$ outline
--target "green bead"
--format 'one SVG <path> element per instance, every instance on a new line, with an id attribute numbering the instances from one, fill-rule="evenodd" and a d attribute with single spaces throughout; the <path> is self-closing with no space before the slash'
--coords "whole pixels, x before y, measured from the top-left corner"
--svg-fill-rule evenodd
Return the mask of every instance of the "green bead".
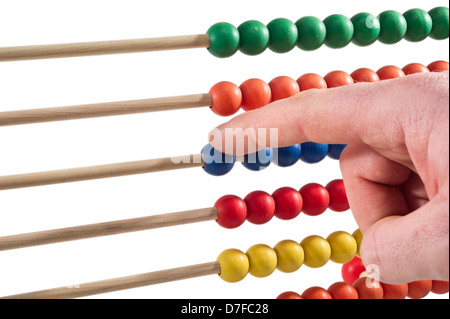
<path id="1" fill-rule="evenodd" d="M 359 46 L 367 46 L 372 44 L 378 39 L 380 32 L 380 22 L 376 17 L 369 13 L 360 13 L 352 17 L 351 20 L 353 24 L 354 28 L 354 33 L 352 41 L 355 44 Z"/>
<path id="2" fill-rule="evenodd" d="M 307 16 L 309 17 L 304 17 L 298 20 L 296 24 L 298 31 L 298 41 L 297 46 L 301 49 L 307 51 L 311 51 L 320 48 L 323 44 L 326 38 L 326 34 L 327 30 L 323 22 L 315 17 Z"/>
<path id="3" fill-rule="evenodd" d="M 428 12 L 433 22 L 433 26 L 431 32 L 429 36 L 433 39 L 439 40 L 443 40 L 449 38 L 449 9 L 446 7 L 436 7 Z"/>
<path id="4" fill-rule="evenodd" d="M 278 18 L 270 22 L 267 26 L 270 34 L 270 38 L 269 49 L 277 53 L 285 53 L 290 51 L 296 46 L 298 39 L 298 31 L 296 25 L 291 21 L 287 19 L 282 18 Z"/>
<path id="5" fill-rule="evenodd" d="M 208 49 L 211 54 L 215 56 L 220 58 L 224 58 L 229 57 L 233 55 L 238 51 L 240 42 L 240 37 L 238 29 L 232 25 L 228 23 L 224 22 L 220 22 L 215 24 L 208 29 L 207 33 L 210 37 L 210 46 Z"/>
<path id="6" fill-rule="evenodd" d="M 323 21 L 326 27 L 327 36 L 326 36 L 325 45 L 331 48 L 342 48 L 348 45 L 351 41 L 353 37 L 354 32 L 354 28 L 353 24 L 350 19 L 342 15 L 336 14 L 328 17 Z"/>
<path id="7" fill-rule="evenodd" d="M 430 33 L 432 29 L 433 23 L 431 16 L 425 11 L 420 9 L 411 9 L 404 13 L 403 15 L 407 22 L 407 31 L 404 37 L 407 41 L 416 42 L 422 41 L 427 38 Z"/>
<path id="8" fill-rule="evenodd" d="M 407 31 L 407 23 L 405 19 L 401 13 L 394 11 L 390 10 L 381 13 L 378 18 L 380 22 L 380 28 L 381 28 L 379 37 L 379 41 L 385 44 L 394 44 L 402 40 L 405 35 Z"/>
<path id="9" fill-rule="evenodd" d="M 270 38 L 270 34 L 268 28 L 262 23 L 258 21 L 253 20 L 249 20 L 241 24 L 238 28 L 241 40 L 241 44 L 239 50 L 243 53 L 249 55 L 256 55 L 260 54 L 265 51 L 268 46 Z"/>

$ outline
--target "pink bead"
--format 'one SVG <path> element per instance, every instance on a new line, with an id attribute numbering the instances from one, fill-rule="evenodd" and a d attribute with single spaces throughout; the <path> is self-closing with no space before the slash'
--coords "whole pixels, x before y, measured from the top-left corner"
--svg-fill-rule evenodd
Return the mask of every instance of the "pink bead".
<path id="1" fill-rule="evenodd" d="M 275 212 L 275 216 L 280 219 L 284 220 L 288 220 L 293 219 L 299 215 L 302 210 L 303 206 L 303 200 L 301 194 L 296 190 L 292 188 L 288 187 L 284 187 L 277 190 L 272 194 L 273 199 L 274 198 L 276 206 Z"/>
<path id="2" fill-rule="evenodd" d="M 247 220 L 254 224 L 264 224 L 268 222 L 273 218 L 275 211 L 275 202 L 274 198 L 270 195 L 262 191 L 256 191 L 247 195 L 244 200 L 247 206 Z"/>
<path id="3" fill-rule="evenodd" d="M 347 210 L 351 207 L 349 205 L 343 180 L 339 179 L 337 180 L 331 181 L 331 182 L 327 184 L 326 188 L 329 194 L 330 198 L 329 208 L 334 211 L 338 212 L 342 212 Z"/>
<path id="4" fill-rule="evenodd" d="M 240 198 L 236 196 L 232 195 L 227 195 L 222 197 L 216 202 L 214 206 L 218 211 L 218 216 L 217 223 L 225 228 L 231 229 L 236 228 L 240 226 L 245 222 L 247 215 L 247 207 L 244 201 Z"/>
<path id="5" fill-rule="evenodd" d="M 316 216 L 321 214 L 326 211 L 329 205 L 330 201 L 330 196 L 326 188 L 321 185 L 315 183 L 311 183 L 306 185 L 300 189 L 300 193 L 303 199 L 303 212 L 308 215 L 312 216 Z"/>

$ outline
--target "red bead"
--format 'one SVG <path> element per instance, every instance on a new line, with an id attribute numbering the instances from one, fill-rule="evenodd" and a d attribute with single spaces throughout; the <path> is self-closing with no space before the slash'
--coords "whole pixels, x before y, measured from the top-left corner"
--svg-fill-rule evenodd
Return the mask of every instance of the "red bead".
<path id="1" fill-rule="evenodd" d="M 327 88 L 327 84 L 325 80 L 320 76 L 316 74 L 310 73 L 303 75 L 297 79 L 297 82 L 301 91 L 305 91 L 311 89 L 323 89 Z"/>
<path id="2" fill-rule="evenodd" d="M 427 66 L 430 72 L 439 72 L 448 71 L 449 69 L 449 63 L 445 61 L 436 61 Z"/>
<path id="3" fill-rule="evenodd" d="M 327 84 L 328 88 L 332 88 L 337 87 L 349 85 L 354 83 L 353 79 L 348 73 L 341 71 L 333 71 L 329 73 L 328 73 L 324 78 Z"/>
<path id="4" fill-rule="evenodd" d="M 366 68 L 361 68 L 359 69 L 354 71 L 351 75 L 355 83 L 362 82 L 379 82 L 380 80 L 378 74 L 374 71 L 370 69 Z"/>
<path id="5" fill-rule="evenodd" d="M 299 215 L 302 210 L 303 206 L 303 199 L 300 193 L 296 190 L 288 187 L 284 187 L 277 190 L 271 195 L 275 201 L 276 206 L 275 211 L 275 216 L 280 219 L 284 220 L 288 220 L 293 219 Z"/>
<path id="6" fill-rule="evenodd" d="M 275 78 L 271 81 L 269 83 L 272 93 L 272 101 L 275 101 L 283 99 L 288 98 L 295 95 L 300 92 L 299 86 L 297 82 L 293 79 L 289 77 L 285 76 L 282 76 Z"/>
<path id="7" fill-rule="evenodd" d="M 409 288 L 408 293 L 408 297 L 412 299 L 421 299 L 425 297 L 431 292 L 432 286 L 432 281 L 430 280 L 419 280 L 421 281 L 416 281 L 408 284 Z"/>
<path id="8" fill-rule="evenodd" d="M 353 260 L 349 262 L 344 264 L 341 269 L 341 274 L 344 281 L 350 284 L 352 284 L 357 280 L 358 280 L 361 274 L 365 271 L 366 271 L 365 267 L 362 262 L 362 260 L 358 257 L 354 257 L 354 259 Z"/>
<path id="9" fill-rule="evenodd" d="M 408 284 L 394 285 L 382 283 L 380 283 L 383 289 L 384 295 L 383 299 L 404 299 L 407 297 L 408 291 Z"/>
<path id="10" fill-rule="evenodd" d="M 339 212 L 347 211 L 350 207 L 348 201 L 346 192 L 344 184 L 342 179 L 332 181 L 327 184 L 326 188 L 329 194 L 330 198 L 329 208 L 334 211 Z"/>
<path id="11" fill-rule="evenodd" d="M 240 226 L 245 222 L 247 215 L 247 207 L 244 201 L 240 198 L 236 196 L 232 195 L 227 195 L 222 197 L 216 202 L 214 206 L 218 212 L 218 216 L 217 223 L 225 228 L 231 229 L 236 228 Z"/>
<path id="12" fill-rule="evenodd" d="M 357 299 L 359 298 L 358 293 L 354 287 L 350 284 L 345 282 L 338 282 L 331 285 L 328 289 L 328 291 L 332 297 L 332 299 Z"/>
<path id="13" fill-rule="evenodd" d="M 329 292 L 326 290 L 320 287 L 313 287 L 309 288 L 303 292 L 302 297 L 305 299 L 332 299 L 332 298 Z"/>
<path id="14" fill-rule="evenodd" d="M 385 80 L 397 78 L 405 76 L 405 73 L 399 68 L 395 66 L 385 66 L 378 70 L 377 72 L 378 76 L 379 74 L 380 80 Z"/>
<path id="15" fill-rule="evenodd" d="M 330 201 L 330 196 L 326 188 L 321 185 L 315 183 L 311 183 L 304 186 L 300 189 L 300 193 L 303 198 L 303 209 L 302 211 L 306 214 L 310 216 L 316 216 L 321 214 L 326 211 L 329 205 Z"/>
<path id="16" fill-rule="evenodd" d="M 297 293 L 289 291 L 287 292 L 285 292 L 279 295 L 276 299 L 305 299 L 302 296 Z"/>
<path id="17" fill-rule="evenodd" d="M 247 206 L 247 220 L 254 224 L 264 224 L 270 221 L 274 215 L 275 211 L 275 201 L 272 196 L 262 191 L 256 191 L 247 195 L 244 200 Z"/>
<path id="18" fill-rule="evenodd" d="M 409 75 L 417 73 L 428 73 L 430 72 L 427 67 L 419 63 L 412 63 L 410 64 L 409 64 L 402 69 L 405 74 L 405 75 Z"/>
<path id="19" fill-rule="evenodd" d="M 240 89 L 234 83 L 223 81 L 225 82 L 220 82 L 214 85 L 209 92 L 211 94 L 213 102 L 211 108 L 214 113 L 221 116 L 229 116 L 234 114 L 240 109 L 242 102 L 242 93 Z"/>
<path id="20" fill-rule="evenodd" d="M 242 94 L 242 110 L 248 111 L 260 108 L 270 103 L 271 101 L 271 89 L 269 85 L 265 82 L 259 79 L 249 79 L 242 83 L 240 87 Z"/>
<path id="21" fill-rule="evenodd" d="M 359 298 L 360 299 L 383 299 L 384 294 L 383 289 L 379 282 L 374 280 L 367 277 L 363 277 L 354 282 L 353 287 L 357 290 Z"/>
<path id="22" fill-rule="evenodd" d="M 432 289 L 431 291 L 435 294 L 445 294 L 449 292 L 449 281 L 432 281 Z"/>

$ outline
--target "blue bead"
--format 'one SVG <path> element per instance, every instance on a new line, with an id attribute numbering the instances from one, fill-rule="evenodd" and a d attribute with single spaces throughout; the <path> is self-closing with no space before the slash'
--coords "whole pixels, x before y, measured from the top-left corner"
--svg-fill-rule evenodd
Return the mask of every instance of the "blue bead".
<path id="1" fill-rule="evenodd" d="M 327 155 L 329 150 L 329 146 L 328 144 L 324 144 L 311 142 L 306 142 L 301 144 L 302 148 L 300 159 L 304 162 L 314 164 L 312 163 L 317 163 L 323 160 Z"/>
<path id="2" fill-rule="evenodd" d="M 275 149 L 274 148 L 273 157 L 273 163 L 281 167 L 288 167 L 294 165 L 299 160 L 301 153 L 301 144 L 296 144 L 296 145 Z"/>
<path id="3" fill-rule="evenodd" d="M 266 168 L 270 165 L 272 158 L 273 154 L 273 150 L 271 148 L 267 148 L 259 151 L 255 153 L 249 154 L 244 156 L 244 161 L 242 162 L 243 166 L 250 170 L 254 171 L 258 171 L 262 170 Z"/>
<path id="4" fill-rule="evenodd" d="M 235 162 L 235 156 L 225 154 L 215 149 L 209 144 L 202 149 L 201 154 L 203 155 L 203 159 L 205 164 L 202 168 L 209 174 L 215 176 L 221 176 L 226 174 L 231 171 L 234 166 Z"/>
<path id="5" fill-rule="evenodd" d="M 328 153 L 328 157 L 333 158 L 331 159 L 339 160 L 342 152 L 347 145 L 348 144 L 330 144 L 329 147 Z"/>

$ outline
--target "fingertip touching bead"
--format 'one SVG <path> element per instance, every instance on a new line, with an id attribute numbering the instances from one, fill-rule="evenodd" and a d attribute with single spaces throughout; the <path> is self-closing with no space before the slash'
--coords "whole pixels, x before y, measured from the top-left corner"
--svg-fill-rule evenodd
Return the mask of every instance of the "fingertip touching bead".
<path id="1" fill-rule="evenodd" d="M 324 43 L 326 38 L 327 30 L 325 24 L 319 19 L 315 17 L 308 16 L 300 19 L 296 22 L 296 24 L 298 31 L 298 41 L 297 46 L 301 49 L 307 51 L 312 51 L 317 49 L 321 47 Z"/>
<path id="2" fill-rule="evenodd" d="M 249 260 L 246 254 L 239 250 L 235 249 L 229 249 L 224 251 L 218 256 L 217 261 L 219 262 L 221 270 L 219 274 L 220 278 L 227 282 L 234 283 L 238 282 L 244 279 L 247 275 L 249 271 Z"/>
<path id="3" fill-rule="evenodd" d="M 281 167 L 288 167 L 293 165 L 299 161 L 301 153 L 301 144 L 297 144 L 291 146 L 280 148 L 274 149 L 273 156 L 273 163 Z"/>
<path id="4" fill-rule="evenodd" d="M 270 36 L 269 46 L 268 46 L 271 51 L 278 53 L 285 53 L 291 51 L 296 45 L 298 41 L 298 31 L 296 25 L 291 21 L 287 19 L 283 18 L 277 18 L 279 19 L 272 20 L 267 26 Z"/>
<path id="5" fill-rule="evenodd" d="M 379 82 L 380 80 L 378 74 L 374 71 L 370 69 L 366 68 L 361 68 L 356 70 L 351 74 L 351 76 L 355 83 L 364 82 Z"/>
<path id="6" fill-rule="evenodd" d="M 347 146 L 347 144 L 329 144 L 329 150 L 327 155 L 331 158 L 337 160 L 339 160 L 343 151 Z"/>
<path id="7" fill-rule="evenodd" d="M 327 241 L 328 241 L 331 247 L 331 255 L 330 259 L 334 262 L 343 264 L 348 262 L 352 260 L 356 256 L 357 248 L 357 244 L 355 238 L 349 234 L 342 231 L 338 231 L 331 234 L 327 237 Z"/>
<path id="8" fill-rule="evenodd" d="M 270 103 L 272 94 L 270 86 L 264 81 L 259 79 L 249 79 L 242 83 L 240 87 L 242 94 L 242 109 L 245 111 L 249 111 L 260 108 Z"/>
<path id="9" fill-rule="evenodd" d="M 239 87 L 230 82 L 224 81 L 216 84 L 210 89 L 209 93 L 211 94 L 213 103 L 212 102 L 211 110 L 216 114 L 222 116 L 229 116 L 234 114 L 239 111 L 242 104 L 242 93 Z"/>
<path id="10" fill-rule="evenodd" d="M 303 199 L 300 193 L 296 190 L 292 188 L 288 187 L 277 189 L 272 195 L 275 201 L 275 211 L 274 215 L 278 218 L 284 220 L 289 220 L 293 219 L 299 215 L 302 210 L 303 206 Z"/>
<path id="11" fill-rule="evenodd" d="M 277 255 L 275 251 L 270 247 L 266 245 L 262 244 L 258 244 L 248 248 L 250 249 L 246 252 L 249 262 L 249 272 L 252 276 L 260 278 L 266 277 L 272 274 L 275 270 L 277 266 Z"/>
<path id="12" fill-rule="evenodd" d="M 368 277 L 364 277 L 357 280 L 353 283 L 353 287 L 357 290 L 359 298 L 360 299 L 383 299 L 384 295 L 383 289 L 379 282 L 372 279 Z"/>
<path id="13" fill-rule="evenodd" d="M 304 259 L 304 251 L 301 245 L 291 240 L 285 240 L 280 242 L 274 247 L 274 251 L 276 252 L 278 261 L 277 265 L 277 269 L 282 272 L 291 273 L 297 271 L 303 265 Z"/>
<path id="14" fill-rule="evenodd" d="M 394 44 L 402 40 L 405 35 L 407 31 L 407 24 L 406 20 L 402 14 L 398 12 L 392 10 L 388 10 L 381 13 L 378 18 L 380 22 L 380 32 L 378 40 L 385 44 Z"/>
<path id="15" fill-rule="evenodd" d="M 363 12 L 355 15 L 350 19 L 353 24 L 354 28 L 354 32 L 353 36 L 352 41 L 355 45 L 362 46 L 367 46 L 373 44 L 378 38 L 380 34 L 380 23 L 378 19 L 374 16 L 372 14 Z"/>
<path id="16" fill-rule="evenodd" d="M 328 88 L 332 88 L 337 87 L 349 85 L 354 83 L 353 79 L 348 73 L 341 71 L 333 71 L 329 73 L 328 73 L 324 78 L 327 84 Z"/>
<path id="17" fill-rule="evenodd" d="M 315 183 L 311 183 L 302 187 L 299 191 L 302 196 L 303 200 L 303 208 L 302 212 L 310 216 L 316 216 L 320 215 L 325 212 L 329 205 L 330 201 L 330 196 L 326 188 L 319 184 Z"/>
<path id="18" fill-rule="evenodd" d="M 384 283 L 380 283 L 382 288 L 383 288 L 383 299 L 395 300 L 404 299 L 407 297 L 408 291 L 408 284 L 394 285 Z"/>
<path id="19" fill-rule="evenodd" d="M 393 79 L 406 76 L 402 69 L 399 68 L 395 66 L 387 66 L 380 68 L 377 72 L 377 73 L 382 81 L 385 80 Z"/>
<path id="20" fill-rule="evenodd" d="M 297 82 L 299 86 L 300 91 L 304 91 L 312 89 L 325 89 L 327 88 L 327 84 L 325 80 L 320 76 L 316 74 L 310 73 L 300 76 L 297 80 Z"/>
<path id="21" fill-rule="evenodd" d="M 318 143 L 310 142 L 306 142 L 301 144 L 302 150 L 300 157 L 300 160 L 307 163 L 311 164 L 320 162 L 326 157 L 328 153 L 329 145 L 327 144 Z"/>
<path id="22" fill-rule="evenodd" d="M 295 95 L 300 92 L 298 84 L 295 80 L 289 77 L 285 76 L 279 76 L 270 81 L 269 84 L 272 94 L 272 102 L 288 98 Z"/>
<path id="23" fill-rule="evenodd" d="M 348 45 L 351 41 L 353 37 L 354 31 L 354 27 L 352 21 L 346 17 L 337 13 L 326 18 L 323 22 L 326 28 L 326 34 L 325 45 L 331 48 L 337 49 L 338 48 L 342 48 Z"/>
<path id="24" fill-rule="evenodd" d="M 360 258 L 361 258 L 360 252 L 361 244 L 363 239 L 363 235 L 360 229 L 357 229 L 352 235 L 355 239 L 357 243 L 357 249 L 356 256 Z"/>
<path id="25" fill-rule="evenodd" d="M 449 38 L 449 7 L 436 7 L 429 11 L 428 13 L 432 19 L 432 29 L 429 35 L 430 38 L 437 40 L 443 40 Z"/>
<path id="26" fill-rule="evenodd" d="M 236 196 L 232 195 L 227 195 L 222 197 L 216 202 L 214 206 L 218 212 L 218 216 L 217 223 L 221 226 L 225 228 L 230 229 L 236 228 L 240 226 L 245 222 L 247 215 L 247 207 L 244 201 L 240 198 Z"/>
<path id="27" fill-rule="evenodd" d="M 331 247 L 327 240 L 319 236 L 314 235 L 308 237 L 303 240 L 300 244 L 304 250 L 305 257 L 304 258 L 304 263 L 307 267 L 314 268 L 318 268 L 323 266 L 330 260 L 331 254 Z"/>
<path id="28" fill-rule="evenodd" d="M 350 284 L 345 282 L 337 282 L 333 284 L 326 290 L 330 293 L 332 299 L 340 300 L 349 299 L 358 299 L 358 293 L 354 287 Z"/>
<path id="29" fill-rule="evenodd" d="M 242 162 L 243 166 L 250 170 L 255 171 L 260 171 L 270 166 L 272 159 L 273 154 L 273 150 L 270 148 L 266 148 L 254 153 L 245 155 L 244 157 L 244 161 Z"/>
<path id="30" fill-rule="evenodd" d="M 431 291 L 435 294 L 445 294 L 449 292 L 449 281 L 437 281 L 433 280 L 432 283 L 432 289 Z"/>
<path id="31" fill-rule="evenodd" d="M 427 69 L 428 68 L 430 72 L 438 72 L 449 71 L 449 63 L 446 61 L 435 61 L 428 65 Z"/>
<path id="32" fill-rule="evenodd" d="M 201 153 L 203 158 L 204 164 L 203 169 L 209 174 L 215 176 L 221 176 L 226 174 L 230 172 L 234 166 L 235 162 L 235 156 L 225 154 L 219 151 L 214 148 L 209 144 L 202 149 Z"/>
<path id="33" fill-rule="evenodd" d="M 302 296 L 297 293 L 290 291 L 282 293 L 283 294 L 278 295 L 276 299 L 284 300 L 293 299 L 305 299 Z"/>
<path id="34" fill-rule="evenodd" d="M 342 179 L 337 179 L 328 183 L 325 187 L 329 194 L 330 200 L 328 208 L 336 212 L 341 212 L 346 211 L 350 208 L 349 205 L 345 187 Z"/>
<path id="35" fill-rule="evenodd" d="M 408 284 L 408 294 L 407 296 L 412 299 L 420 299 L 424 298 L 431 292 L 432 288 L 432 280 L 420 280 L 418 281 L 412 282 Z"/>
<path id="36" fill-rule="evenodd" d="M 427 67 L 419 63 L 412 63 L 407 65 L 402 69 L 405 74 L 405 75 L 409 75 L 417 73 L 428 73 L 430 72 Z"/>
<path id="37" fill-rule="evenodd" d="M 208 29 L 207 33 L 210 37 L 210 45 L 208 51 L 213 55 L 220 58 L 225 58 L 230 57 L 238 51 L 240 42 L 240 37 L 238 29 L 232 25 L 228 23 L 224 22 L 220 22 L 215 24 Z"/>
<path id="38" fill-rule="evenodd" d="M 273 218 L 275 211 L 275 201 L 272 196 L 265 192 L 261 191 L 254 191 L 247 195 L 244 200 L 247 206 L 247 220 L 252 223 L 259 225 L 264 224 L 268 222 Z"/>
<path id="39" fill-rule="evenodd" d="M 240 36 L 241 43 L 239 49 L 244 54 L 253 56 L 260 54 L 265 51 L 269 44 L 270 36 L 268 28 L 262 23 L 258 21 L 254 20 L 250 20 L 241 24 L 238 28 Z"/>
<path id="40" fill-rule="evenodd" d="M 359 279 L 361 274 L 365 271 L 366 271 L 365 267 L 362 262 L 362 260 L 358 257 L 354 257 L 351 261 L 346 263 L 342 266 L 341 271 L 342 279 L 346 282 L 350 284 L 352 284 L 357 280 Z"/>
<path id="41" fill-rule="evenodd" d="M 417 42 L 422 41 L 428 37 L 432 29 L 433 23 L 431 16 L 425 11 L 421 9 L 413 9 L 406 11 L 403 15 L 406 20 L 407 24 L 407 31 L 404 37 L 407 41 L 413 42 Z"/>
<path id="42" fill-rule="evenodd" d="M 316 300 L 328 299 L 332 299 L 332 297 L 328 291 L 323 288 L 319 287 L 312 287 L 307 289 L 302 293 L 302 297 L 305 299 Z"/>

